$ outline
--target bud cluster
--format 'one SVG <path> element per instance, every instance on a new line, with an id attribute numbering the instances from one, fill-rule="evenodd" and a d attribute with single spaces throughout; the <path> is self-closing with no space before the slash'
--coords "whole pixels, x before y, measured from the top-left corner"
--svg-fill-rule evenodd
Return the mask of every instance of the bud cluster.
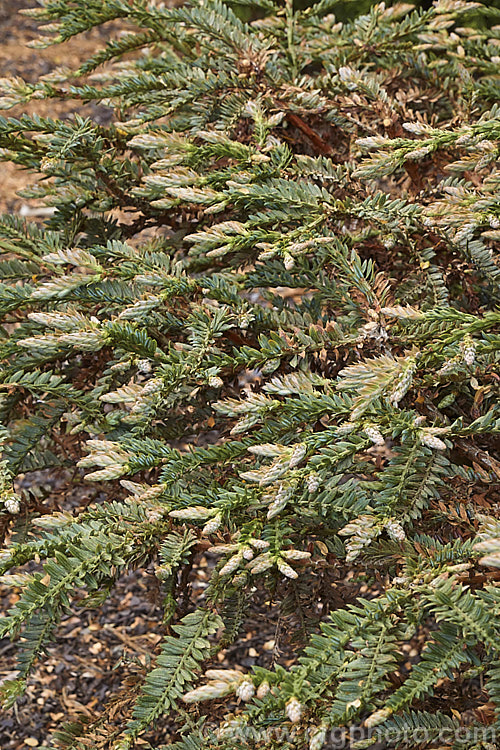
<path id="1" fill-rule="evenodd" d="M 247 679 L 245 679 L 240 683 L 236 689 L 236 696 L 245 702 L 250 701 L 253 697 L 255 693 L 255 688 L 253 682 Z"/>
<path id="2" fill-rule="evenodd" d="M 208 378 L 208 385 L 213 388 L 219 388 L 223 387 L 224 383 L 224 382 L 220 377 L 216 376 L 212 376 Z"/>
<path id="3" fill-rule="evenodd" d="M 377 711 L 372 714 L 365 720 L 364 724 L 366 728 L 371 728 L 376 726 L 382 723 L 392 714 L 392 710 L 389 708 L 385 708 Z"/>
<path id="4" fill-rule="evenodd" d="M 189 506 L 184 508 L 173 510 L 169 512 L 169 516 L 178 520 L 197 521 L 204 521 L 214 515 L 214 510 L 203 506 Z"/>
<path id="5" fill-rule="evenodd" d="M 470 337 L 467 337 L 462 343 L 461 347 L 462 351 L 463 360 L 467 367 L 472 367 L 475 361 L 476 348 L 474 343 Z"/>
<path id="6" fill-rule="evenodd" d="M 94 481 L 106 481 L 121 477 L 128 472 L 130 455 L 116 443 L 108 440 L 88 440 L 87 445 L 90 449 L 90 454 L 78 462 L 78 467 L 85 467 L 95 465 L 105 467 L 101 470 L 92 472 L 86 476 L 86 480 L 90 479 Z"/>
<path id="7" fill-rule="evenodd" d="M 328 729 L 326 725 L 321 725 L 323 726 L 313 728 L 310 736 L 309 743 L 309 750 L 321 750 L 324 746 Z"/>
<path id="8" fill-rule="evenodd" d="M 411 386 L 416 368 L 415 359 L 411 358 L 410 362 L 404 368 L 396 384 L 396 385 L 389 398 L 390 402 L 396 407 L 406 394 Z"/>
<path id="9" fill-rule="evenodd" d="M 268 694 L 270 691 L 270 687 L 269 682 L 265 679 L 259 686 L 256 693 L 256 697 L 261 700 L 265 698 Z"/>
<path id="10" fill-rule="evenodd" d="M 272 501 L 268 507 L 267 519 L 271 519 L 278 515 L 286 506 L 293 494 L 292 487 L 280 485 L 278 490 Z"/>
<path id="11" fill-rule="evenodd" d="M 143 359 L 138 361 L 136 367 L 137 367 L 137 371 L 141 374 L 150 374 L 152 370 L 152 364 L 150 360 L 146 359 Z"/>
<path id="12" fill-rule="evenodd" d="M 293 468 L 301 462 L 305 456 L 307 452 L 307 445 L 304 443 L 299 443 L 294 446 L 289 462 L 289 468 Z"/>
<path id="13" fill-rule="evenodd" d="M 373 425 L 369 425 L 364 427 L 364 431 L 371 441 L 376 445 L 385 445 L 385 440 L 383 436 L 378 427 Z"/>
<path id="14" fill-rule="evenodd" d="M 385 528 L 387 532 L 391 539 L 398 542 L 402 542 L 406 539 L 406 535 L 404 530 L 401 524 L 397 521 L 392 519 L 385 524 Z"/>
<path id="15" fill-rule="evenodd" d="M 306 486 L 309 494 L 313 494 L 319 489 L 321 482 L 319 475 L 315 473 L 310 473 L 306 478 Z"/>
<path id="16" fill-rule="evenodd" d="M 20 512 L 21 504 L 19 496 L 12 492 L 10 493 L 3 493 L 0 497 L 0 499 L 3 503 L 5 510 L 12 515 L 16 515 Z"/>
<path id="17" fill-rule="evenodd" d="M 198 687 L 184 694 L 182 700 L 186 703 L 194 703 L 223 697 L 231 693 L 236 692 L 237 697 L 245 701 L 251 700 L 255 692 L 254 686 L 250 679 L 237 670 L 231 669 L 210 669 L 206 671 L 205 676 L 210 681 L 206 684 Z"/>
<path id="18" fill-rule="evenodd" d="M 288 718 L 292 723 L 299 723 L 302 717 L 303 707 L 299 700 L 293 696 L 286 704 L 285 711 Z"/>
<path id="19" fill-rule="evenodd" d="M 422 444 L 430 448 L 437 450 L 446 450 L 447 447 L 444 441 L 437 437 L 436 432 L 441 432 L 443 431 L 436 428 L 427 428 L 429 429 L 422 430 L 420 434 L 420 439 Z"/>
<path id="20" fill-rule="evenodd" d="M 250 324 L 254 319 L 254 314 L 250 311 L 245 310 L 239 314 L 238 319 L 238 325 L 242 330 L 246 330 Z"/>
<path id="21" fill-rule="evenodd" d="M 337 533 L 342 536 L 352 536 L 346 546 L 347 553 L 346 558 L 346 562 L 351 562 L 355 560 L 361 552 L 363 548 L 369 545 L 373 539 L 377 537 L 381 532 L 381 528 L 376 518 L 370 515 L 362 515 L 348 524 Z"/>
<path id="22" fill-rule="evenodd" d="M 209 535 L 214 533 L 220 528 L 222 521 L 222 514 L 218 513 L 206 523 L 202 530 L 202 535 Z"/>

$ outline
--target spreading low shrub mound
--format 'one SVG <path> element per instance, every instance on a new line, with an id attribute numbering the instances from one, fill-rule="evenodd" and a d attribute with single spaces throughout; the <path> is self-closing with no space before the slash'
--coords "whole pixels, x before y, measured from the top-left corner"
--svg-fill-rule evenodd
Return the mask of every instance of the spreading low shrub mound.
<path id="1" fill-rule="evenodd" d="M 500 143 L 500 28 L 495 10 L 471 1 L 439 0 L 428 10 L 380 4 L 348 23 L 335 21 L 335 2 L 324 0 L 302 11 L 270 0 L 232 4 L 206 0 L 171 9 L 151 0 L 46 0 L 31 14 L 48 25 L 39 45 L 53 44 L 110 21 L 112 38 L 76 71 L 56 70 L 32 85 L 18 79 L 2 81 L 4 107 L 53 97 L 100 103 L 114 110 L 109 127 L 78 116 L 64 121 L 28 115 L 0 120 L 1 157 L 39 174 L 23 196 L 40 199 L 53 209 L 44 222 L 28 224 L 10 215 L 1 218 L 1 519 L 9 541 L 0 559 L 5 581 L 20 589 L 20 598 L 1 623 L 1 634 L 19 637 L 19 677 L 1 688 L 8 707 L 16 701 L 63 621 L 75 605 L 101 607 L 122 573 L 136 569 L 161 584 L 164 616 L 156 627 L 163 640 L 142 683 L 86 724 L 63 727 L 46 747 L 114 748 L 146 747 L 153 728 L 164 725 L 164 745 L 179 750 L 253 748 L 371 747 L 492 749 L 500 734 L 500 541 L 499 502 L 500 265 L 494 247 L 500 235 L 498 152 Z M 69 483 L 97 483 L 96 502 L 76 514 L 36 486 L 54 471 Z M 260 666 L 244 667 L 231 654 L 249 631 Z M 254 623 L 275 616 L 275 655 L 270 659 Z"/>

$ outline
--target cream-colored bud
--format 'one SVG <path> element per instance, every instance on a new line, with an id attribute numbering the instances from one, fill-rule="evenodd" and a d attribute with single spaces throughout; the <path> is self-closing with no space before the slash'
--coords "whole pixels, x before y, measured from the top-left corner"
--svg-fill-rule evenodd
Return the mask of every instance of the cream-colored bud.
<path id="1" fill-rule="evenodd" d="M 219 388 L 223 386 L 224 384 L 223 380 L 220 377 L 216 376 L 210 376 L 208 380 L 208 385 L 213 388 Z"/>
<path id="2" fill-rule="evenodd" d="M 295 445 L 289 462 L 289 468 L 293 468 L 301 462 L 305 456 L 307 451 L 307 446 L 303 443 L 299 443 Z"/>
<path id="3" fill-rule="evenodd" d="M 258 574 L 263 572 L 267 570 L 273 566 L 274 561 L 269 552 L 267 552 L 260 555 L 249 563 L 247 567 L 252 575 Z"/>
<path id="4" fill-rule="evenodd" d="M 186 703 L 193 703 L 208 700 L 212 700 L 227 695 L 232 689 L 231 684 L 225 681 L 214 681 L 186 693 L 181 699 Z"/>
<path id="5" fill-rule="evenodd" d="M 431 433 L 425 432 L 421 434 L 421 443 L 426 446 L 438 450 L 446 450 L 447 447 L 445 443 L 435 435 Z"/>
<path id="6" fill-rule="evenodd" d="M 353 422 L 346 422 L 336 428 L 336 433 L 340 436 L 349 434 L 353 432 L 356 428 L 356 424 Z"/>
<path id="7" fill-rule="evenodd" d="M 265 696 L 269 693 L 270 689 L 270 687 L 269 682 L 265 681 L 263 681 L 259 686 L 256 693 L 256 697 L 261 700 L 265 698 Z"/>
<path id="8" fill-rule="evenodd" d="M 236 690 L 236 695 L 243 701 L 248 701 L 252 699 L 255 693 L 255 688 L 253 684 L 250 680 L 247 679 L 242 681 Z"/>
<path id="9" fill-rule="evenodd" d="M 288 578 L 292 579 L 296 579 L 298 576 L 297 572 L 287 563 L 283 560 L 277 560 L 277 566 L 280 572 Z"/>
<path id="10" fill-rule="evenodd" d="M 392 710 L 389 708 L 385 708 L 377 711 L 370 715 L 364 722 L 365 728 L 371 728 L 380 724 L 386 720 L 392 713 Z"/>
<path id="11" fill-rule="evenodd" d="M 285 551 L 281 551 L 280 555 L 288 560 L 303 560 L 311 558 L 311 553 L 306 551 L 298 550 L 287 550 Z"/>
<path id="12" fill-rule="evenodd" d="M 180 520 L 203 521 L 212 515 L 213 511 L 202 506 L 191 506 L 185 508 L 173 510 L 169 512 L 169 516 Z"/>
<path id="13" fill-rule="evenodd" d="M 12 515 L 17 515 L 20 511 L 20 499 L 14 494 L 9 494 L 4 500 L 4 506 L 7 511 Z"/>
<path id="14" fill-rule="evenodd" d="M 462 349 L 464 363 L 469 367 L 472 367 L 475 361 L 475 347 L 474 343 L 470 338 L 464 342 Z"/>
<path id="15" fill-rule="evenodd" d="M 386 523 L 385 527 L 388 534 L 394 541 L 401 542 L 405 540 L 406 536 L 405 532 L 399 521 L 391 520 Z"/>
<path id="16" fill-rule="evenodd" d="M 220 570 L 219 573 L 220 576 L 228 575 L 235 571 L 239 566 L 241 562 L 242 558 L 242 554 L 238 553 L 229 559 L 225 564 Z"/>
<path id="17" fill-rule="evenodd" d="M 151 508 L 146 511 L 146 515 L 148 522 L 155 523 L 162 519 L 166 512 L 165 508 L 155 507 L 156 508 Z"/>
<path id="18" fill-rule="evenodd" d="M 385 445 L 385 440 L 379 429 L 374 425 L 364 427 L 364 431 L 371 441 L 376 445 Z"/>
<path id="19" fill-rule="evenodd" d="M 288 718 L 292 723 L 296 723 L 300 722 L 302 715 L 302 705 L 296 697 L 292 697 L 287 703 L 286 706 L 285 711 Z"/>
<path id="20" fill-rule="evenodd" d="M 286 497 L 281 497 L 281 498 L 277 496 L 269 506 L 267 514 L 267 519 L 269 520 L 273 518 L 279 514 L 286 506 L 288 501 Z"/>
<path id="21" fill-rule="evenodd" d="M 431 150 L 429 146 L 425 146 L 418 148 L 406 153 L 406 158 L 412 160 L 419 160 L 425 157 L 429 154 Z"/>
<path id="22" fill-rule="evenodd" d="M 204 676 L 208 679 L 212 681 L 224 681 L 228 683 L 239 682 L 242 676 L 241 672 L 233 669 L 208 669 Z"/>
<path id="23" fill-rule="evenodd" d="M 143 374 L 147 374 L 151 373 L 152 369 L 152 365 L 150 361 L 146 359 L 143 359 L 138 361 L 136 366 L 139 373 Z"/>
<path id="24" fill-rule="evenodd" d="M 112 464 L 101 470 L 98 470 L 90 473 L 85 476 L 85 480 L 100 481 L 109 481 L 118 478 L 128 471 L 127 465 L 121 464 Z"/>
<path id="25" fill-rule="evenodd" d="M 253 539 L 249 540 L 251 545 L 257 550 L 266 549 L 270 546 L 270 542 L 260 539 Z"/>
<path id="26" fill-rule="evenodd" d="M 321 750 L 325 743 L 327 731 L 327 726 L 321 726 L 313 730 L 310 737 L 309 744 L 309 750 Z"/>
<path id="27" fill-rule="evenodd" d="M 160 392 L 162 389 L 164 384 L 162 378 L 153 378 L 147 382 L 144 386 L 142 393 L 143 396 L 149 396 L 156 393 Z"/>
<path id="28" fill-rule="evenodd" d="M 242 557 L 247 561 L 253 560 L 254 554 L 253 550 L 248 547 L 245 547 L 242 551 Z"/>
<path id="29" fill-rule="evenodd" d="M 310 474 L 306 479 L 306 484 L 308 492 L 311 494 L 315 493 L 319 489 L 320 483 L 320 477 L 316 474 Z"/>
<path id="30" fill-rule="evenodd" d="M 217 515 L 208 521 L 202 529 L 202 533 L 205 535 L 209 535 L 216 532 L 220 528 L 222 520 L 221 514 L 217 514 Z"/>

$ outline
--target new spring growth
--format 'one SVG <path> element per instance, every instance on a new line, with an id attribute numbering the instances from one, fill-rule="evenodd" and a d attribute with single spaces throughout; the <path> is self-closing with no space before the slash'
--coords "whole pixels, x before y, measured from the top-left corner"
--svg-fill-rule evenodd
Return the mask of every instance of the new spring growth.
<path id="1" fill-rule="evenodd" d="M 390 401 L 393 406 L 397 407 L 399 403 L 405 396 L 411 386 L 416 367 L 416 362 L 414 357 L 407 358 L 407 362 L 403 368 L 399 378 L 389 398 Z"/>
<path id="2" fill-rule="evenodd" d="M 376 445 L 385 445 L 385 440 L 382 434 L 378 428 L 374 425 L 369 425 L 364 427 L 364 431 L 371 441 Z"/>
<path id="3" fill-rule="evenodd" d="M 251 700 L 255 693 L 255 688 L 253 684 L 250 680 L 246 679 L 241 682 L 236 689 L 236 693 L 237 697 L 246 702 Z"/>
<path id="4" fill-rule="evenodd" d="M 146 509 L 146 516 L 149 522 L 155 523 L 162 519 L 166 512 L 165 508 L 159 506 L 154 507 Z"/>
<path id="5" fill-rule="evenodd" d="M 222 379 L 220 377 L 216 376 L 212 376 L 208 378 L 208 385 L 213 388 L 219 388 L 223 387 L 224 383 Z"/>
<path id="6" fill-rule="evenodd" d="M 202 535 L 209 535 L 214 533 L 218 530 L 221 525 L 222 521 L 222 516 L 219 512 L 218 514 L 208 521 L 205 525 L 202 530 Z"/>
<path id="7" fill-rule="evenodd" d="M 260 539 L 250 538 L 245 541 L 241 541 L 229 544 L 221 544 L 210 548 L 209 551 L 216 554 L 230 554 L 231 556 L 225 563 L 219 572 L 220 576 L 228 575 L 236 571 L 240 566 L 243 561 L 249 561 L 246 566 L 252 573 L 261 571 L 260 569 L 256 570 L 252 566 L 258 567 L 262 564 L 264 555 L 260 555 L 254 559 L 255 550 L 260 551 L 269 547 L 269 542 Z M 268 568 L 272 566 L 273 562 L 271 558 Z"/>
<path id="8" fill-rule="evenodd" d="M 259 686 L 256 693 L 256 697 L 261 700 L 265 698 L 269 692 L 270 691 L 270 687 L 269 682 L 265 679 Z"/>
<path id="9" fill-rule="evenodd" d="M 320 483 L 320 479 L 319 475 L 313 473 L 306 476 L 306 486 L 309 494 L 313 494 L 319 489 Z"/>
<path id="10" fill-rule="evenodd" d="M 106 467 L 101 470 L 92 472 L 86 476 L 86 480 L 101 481 L 106 481 L 117 478 L 128 472 L 128 464 L 130 457 L 128 453 L 121 448 L 119 444 L 108 440 L 89 440 L 86 445 L 90 450 L 90 454 L 78 462 L 78 467 L 86 467 L 96 465 Z"/>
<path id="11" fill-rule="evenodd" d="M 228 575 L 232 573 L 237 570 L 243 559 L 243 552 L 240 551 L 235 555 L 231 557 L 219 571 L 219 575 L 222 576 Z"/>
<path id="12" fill-rule="evenodd" d="M 473 341 L 470 337 L 466 337 L 463 341 L 461 345 L 462 356 L 464 362 L 467 367 L 472 367 L 475 361 L 475 355 L 476 349 L 475 345 Z"/>
<path id="13" fill-rule="evenodd" d="M 309 750 L 322 750 L 325 743 L 328 727 L 324 725 L 314 728 L 311 733 L 309 743 Z"/>
<path id="14" fill-rule="evenodd" d="M 169 516 L 178 520 L 195 521 L 204 521 L 214 515 L 214 510 L 200 506 L 189 506 L 189 507 L 173 510 L 169 512 Z"/>
<path id="15" fill-rule="evenodd" d="M 299 576 L 289 563 L 289 561 L 302 561 L 310 558 L 310 553 L 306 551 L 296 550 L 282 550 L 278 555 L 274 555 L 269 552 L 265 552 L 259 555 L 248 563 L 247 567 L 252 575 L 264 572 L 276 565 L 279 571 L 288 578 L 294 579 Z"/>
<path id="16" fill-rule="evenodd" d="M 21 505 L 21 498 L 14 492 L 12 487 L 13 481 L 12 475 L 8 468 L 8 464 L 7 461 L 0 461 L 0 502 L 8 513 L 15 515 L 19 513 Z M 0 448 L 3 441 L 0 435 Z"/>
<path id="17" fill-rule="evenodd" d="M 274 566 L 274 559 L 270 553 L 266 552 L 253 559 L 246 567 L 247 567 L 252 575 L 262 573 Z"/>
<path id="18" fill-rule="evenodd" d="M 268 508 L 267 517 L 268 521 L 273 518 L 279 514 L 286 506 L 288 502 L 292 495 L 292 488 L 280 485 L 278 490 Z"/>
<path id="19" fill-rule="evenodd" d="M 311 556 L 309 552 L 296 550 L 281 551 L 281 558 L 278 559 L 276 563 L 279 571 L 288 578 L 295 579 L 298 577 L 298 573 L 291 567 L 287 561 L 298 561 L 307 559 Z"/>
<path id="20" fill-rule="evenodd" d="M 242 330 L 246 330 L 255 317 L 251 311 L 242 311 L 238 317 L 238 325 Z"/>
<path id="21" fill-rule="evenodd" d="M 150 374 L 152 370 L 152 365 L 151 361 L 146 359 L 142 359 L 137 362 L 137 371 L 141 374 Z"/>
<path id="22" fill-rule="evenodd" d="M 355 431 L 356 427 L 356 422 L 345 422 L 336 428 L 336 432 L 338 436 L 342 436 L 347 435 Z"/>
<path id="23" fill-rule="evenodd" d="M 298 573 L 287 563 L 281 559 L 277 561 L 277 565 L 278 569 L 282 574 L 288 578 L 292 579 L 296 579 L 298 577 Z"/>
<path id="24" fill-rule="evenodd" d="M 181 699 L 186 703 L 192 703 L 219 698 L 236 691 L 237 695 L 244 700 L 250 700 L 255 691 L 253 683 L 240 672 L 232 669 L 210 669 L 206 671 L 205 676 L 210 681 L 206 684 L 198 687 L 186 693 Z M 241 688 L 242 695 L 237 694 Z"/>
<path id="25" fill-rule="evenodd" d="M 377 711 L 370 715 L 364 722 L 365 728 L 371 728 L 376 726 L 382 723 L 392 714 L 392 710 L 389 708 L 385 708 Z"/>
<path id="26" fill-rule="evenodd" d="M 420 431 L 420 439 L 422 444 L 430 448 L 437 450 L 446 450 L 447 447 L 444 441 L 437 437 L 437 433 L 444 433 L 447 431 L 446 428 L 427 428 Z"/>
<path id="27" fill-rule="evenodd" d="M 404 530 L 402 526 L 397 520 L 391 519 L 385 524 L 385 528 L 388 534 L 391 539 L 397 542 L 401 542 L 406 539 L 406 535 Z"/>
<path id="28" fill-rule="evenodd" d="M 20 499 L 15 493 L 11 493 L 1 497 L 5 510 L 12 515 L 18 514 L 20 510 Z"/>
<path id="29" fill-rule="evenodd" d="M 302 443 L 298 443 L 293 448 L 289 462 L 289 468 L 293 468 L 301 462 L 305 456 L 307 452 L 307 448 L 306 444 Z"/>
<path id="30" fill-rule="evenodd" d="M 379 535 L 381 531 L 381 525 L 374 516 L 365 514 L 360 516 L 349 523 L 337 533 L 342 536 L 350 536 L 351 538 L 346 545 L 346 562 L 351 562 L 357 558 L 361 552 L 363 548 L 369 545 L 373 539 Z"/>
<path id="31" fill-rule="evenodd" d="M 292 697 L 287 703 L 285 709 L 286 714 L 288 718 L 292 723 L 297 723 L 301 721 L 303 708 L 301 703 L 296 697 Z"/>

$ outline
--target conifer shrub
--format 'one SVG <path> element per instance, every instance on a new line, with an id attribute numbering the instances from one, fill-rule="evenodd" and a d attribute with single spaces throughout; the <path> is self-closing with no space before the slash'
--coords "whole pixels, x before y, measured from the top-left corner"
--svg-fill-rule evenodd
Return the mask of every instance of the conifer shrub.
<path id="1" fill-rule="evenodd" d="M 381 4 L 345 23 L 337 22 L 332 0 L 301 10 L 274 0 L 203 0 L 172 8 L 151 0 L 44 0 L 32 15 L 46 25 L 37 46 L 54 44 L 103 24 L 110 40 L 77 70 L 55 70 L 32 85 L 19 79 L 2 81 L 3 108 L 50 98 L 102 103 L 114 111 L 107 127 L 82 116 L 61 120 L 29 115 L 0 118 L 1 157 L 35 173 L 25 197 L 40 199 L 54 211 L 42 222 L 28 224 L 14 216 L 1 216 L 1 522 L 7 541 L 0 558 L 4 582 L 19 590 L 19 599 L 1 623 L 1 634 L 18 639 L 19 676 L 1 686 L 7 708 L 17 701 L 69 613 L 103 605 L 124 572 L 135 571 L 160 585 L 163 617 L 156 625 L 162 641 L 138 687 L 123 688 L 120 713 L 112 701 L 86 722 L 62 726 L 46 747 L 123 749 L 148 745 L 154 729 L 163 726 L 163 746 L 178 750 L 258 748 L 384 747 L 497 748 L 500 726 L 500 539 L 499 502 L 500 264 L 494 248 L 500 236 L 499 14 L 490 6 L 459 0 L 437 0 L 430 9 Z M 245 668 L 231 649 L 251 631 L 260 656 L 269 633 L 250 624 L 269 615 L 270 602 L 277 606 L 275 656 Z M 71 486 L 96 482 L 96 501 L 76 512 L 38 489 L 42 478 L 56 474 Z M 202 573 L 209 585 L 195 587 Z"/>

